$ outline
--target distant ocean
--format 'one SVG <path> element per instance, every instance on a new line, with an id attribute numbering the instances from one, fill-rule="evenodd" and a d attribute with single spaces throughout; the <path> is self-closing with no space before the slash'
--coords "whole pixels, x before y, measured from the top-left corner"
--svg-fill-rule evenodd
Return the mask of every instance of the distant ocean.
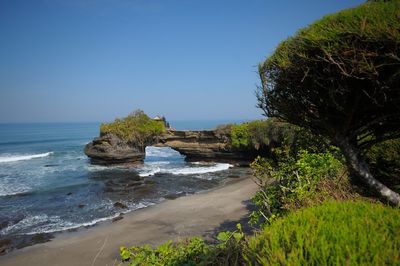
<path id="1" fill-rule="evenodd" d="M 145 164 L 137 169 L 131 169 L 91 165 L 83 152 L 84 146 L 98 135 L 99 123 L 36 123 L 34 124 L 0 124 L 0 239 L 10 239 L 42 233 L 52 233 L 92 225 L 118 216 L 123 213 L 156 204 L 166 199 L 179 197 L 213 188 L 225 182 L 230 177 L 237 177 L 243 170 L 231 168 L 231 165 L 223 163 L 185 162 L 183 156 L 170 148 L 147 147 Z M 177 129 L 211 129 L 218 125 L 233 121 L 172 121 L 171 126 Z M 141 178 L 145 178 L 145 184 L 137 187 L 133 183 Z M 114 204 L 118 202 L 128 207 L 122 209 Z"/>

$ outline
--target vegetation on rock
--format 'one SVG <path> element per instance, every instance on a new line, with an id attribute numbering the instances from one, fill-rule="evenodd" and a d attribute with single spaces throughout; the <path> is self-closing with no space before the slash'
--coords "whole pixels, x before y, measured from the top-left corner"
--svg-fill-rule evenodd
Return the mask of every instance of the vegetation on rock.
<path id="1" fill-rule="evenodd" d="M 245 150 L 256 150 L 254 151 L 268 150 L 270 156 L 274 156 L 274 151 L 279 151 L 276 149 L 284 147 L 287 148 L 286 152 L 292 153 L 290 154 L 295 156 L 295 152 L 302 148 L 317 150 L 324 149 L 327 145 L 327 140 L 314 135 L 309 131 L 279 119 L 270 118 L 265 120 L 257 120 L 240 124 L 230 125 L 231 144 L 233 148 Z"/>
<path id="2" fill-rule="evenodd" d="M 100 134 L 103 135 L 110 133 L 114 134 L 124 140 L 144 146 L 149 143 L 153 143 L 155 138 L 164 132 L 165 132 L 165 127 L 163 121 L 157 121 L 150 118 L 141 110 L 137 110 L 132 113 L 126 117 L 121 119 L 115 119 L 115 121 L 110 123 L 105 123 L 101 124 L 100 129 Z"/>

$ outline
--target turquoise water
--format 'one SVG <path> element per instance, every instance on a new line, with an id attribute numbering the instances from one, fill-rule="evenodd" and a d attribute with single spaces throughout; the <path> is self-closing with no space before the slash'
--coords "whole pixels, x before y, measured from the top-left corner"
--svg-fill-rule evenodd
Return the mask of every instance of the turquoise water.
<path id="1" fill-rule="evenodd" d="M 0 238 L 10 238 L 17 236 L 56 232 L 95 224 L 101 221 L 112 219 L 122 213 L 156 204 L 166 199 L 190 194 L 215 187 L 225 181 L 228 176 L 233 174 L 229 164 L 196 162 L 189 163 L 184 161 L 184 157 L 170 148 L 147 147 L 145 164 L 137 169 L 130 169 L 119 167 L 108 167 L 91 165 L 83 152 L 84 146 L 94 137 L 98 135 L 99 123 L 53 123 L 51 124 L 0 124 Z M 206 129 L 214 127 L 222 121 L 208 121 L 203 124 L 197 122 L 197 127 L 188 122 L 172 123 L 176 129 Z M 115 206 L 116 201 L 128 207 L 123 209 Z M 144 179 L 140 186 L 135 183 Z"/>

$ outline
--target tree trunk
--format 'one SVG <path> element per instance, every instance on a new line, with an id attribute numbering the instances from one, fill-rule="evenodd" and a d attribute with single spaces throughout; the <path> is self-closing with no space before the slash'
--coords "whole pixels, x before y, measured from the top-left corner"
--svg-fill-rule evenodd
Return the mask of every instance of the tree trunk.
<path id="1" fill-rule="evenodd" d="M 353 147 L 346 139 L 338 139 L 336 141 L 339 147 L 342 151 L 345 157 L 348 164 L 354 171 L 366 184 L 377 192 L 382 197 L 387 200 L 391 203 L 397 206 L 400 206 L 400 195 L 389 188 L 373 177 L 365 160 L 361 157 L 359 152 L 357 148 Z"/>

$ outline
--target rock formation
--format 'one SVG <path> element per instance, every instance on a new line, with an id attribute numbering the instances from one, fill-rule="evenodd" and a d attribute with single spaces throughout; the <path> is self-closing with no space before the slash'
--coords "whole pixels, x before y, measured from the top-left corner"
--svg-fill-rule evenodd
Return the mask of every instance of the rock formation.
<path id="1" fill-rule="evenodd" d="M 216 161 L 229 162 L 241 165 L 244 164 L 248 164 L 251 159 L 254 159 L 252 155 L 247 152 L 233 149 L 230 144 L 230 136 L 228 133 L 217 130 L 191 131 L 180 131 L 170 130 L 159 137 L 158 142 L 153 146 L 164 147 L 170 147 L 175 150 L 186 156 L 186 161 L 192 161 L 196 160 L 205 161 Z"/>
<path id="2" fill-rule="evenodd" d="M 114 164 L 139 163 L 143 161 L 145 157 L 145 147 L 141 147 L 132 143 L 127 142 L 112 134 L 107 134 L 94 139 L 92 142 L 91 142 L 85 146 L 84 151 L 86 155 L 90 158 L 92 163 L 95 164 L 105 165 Z"/>
<path id="3" fill-rule="evenodd" d="M 155 139 L 153 143 L 150 143 L 146 146 L 170 147 L 175 150 L 186 156 L 185 159 L 189 161 L 197 160 L 200 161 L 210 161 L 229 162 L 238 165 L 248 165 L 255 157 L 254 153 L 247 151 L 243 151 L 232 148 L 230 144 L 230 135 L 229 131 L 217 130 L 189 131 L 168 130 L 163 134 Z M 129 143 L 120 139 L 114 135 L 108 134 L 95 139 L 91 143 L 87 144 L 84 151 L 87 156 L 91 158 L 92 163 L 97 164 L 126 164 L 142 162 L 145 157 L 145 146 L 141 146 L 134 143 Z"/>

